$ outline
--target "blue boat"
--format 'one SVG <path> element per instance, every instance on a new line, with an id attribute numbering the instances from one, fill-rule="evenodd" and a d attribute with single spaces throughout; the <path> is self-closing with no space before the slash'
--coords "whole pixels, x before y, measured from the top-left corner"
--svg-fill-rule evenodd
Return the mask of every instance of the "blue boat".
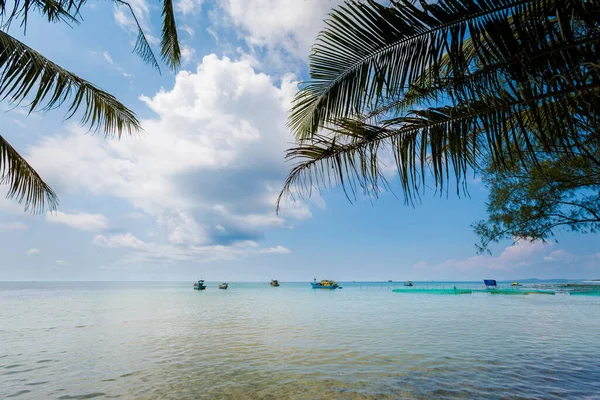
<path id="1" fill-rule="evenodd" d="M 206 285 L 204 284 L 204 280 L 198 280 L 193 286 L 194 290 L 204 290 L 206 289 Z"/>
<path id="2" fill-rule="evenodd" d="M 323 280 L 319 282 L 317 282 L 316 277 L 311 284 L 311 285 L 313 289 L 342 289 L 342 287 L 338 285 L 339 284 L 334 281 L 328 280 Z"/>

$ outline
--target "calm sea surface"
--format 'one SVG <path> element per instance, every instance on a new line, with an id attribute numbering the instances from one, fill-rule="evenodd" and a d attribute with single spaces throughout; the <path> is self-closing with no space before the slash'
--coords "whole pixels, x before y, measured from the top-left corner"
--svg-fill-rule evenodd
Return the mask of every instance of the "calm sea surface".
<path id="1" fill-rule="evenodd" d="M 400 284 L 344 284 L 344 289 L 335 291 L 311 290 L 309 283 L 283 283 L 278 289 L 265 284 L 230 282 L 230 290 L 218 290 L 214 283 L 204 292 L 192 291 L 191 283 L 0 283 L 0 398 L 34 399 L 149 398 L 177 399 L 192 398 L 270 399 L 367 398 L 475 398 L 600 399 L 600 297 L 550 296 L 435 295 L 391 293 L 391 289 Z"/>

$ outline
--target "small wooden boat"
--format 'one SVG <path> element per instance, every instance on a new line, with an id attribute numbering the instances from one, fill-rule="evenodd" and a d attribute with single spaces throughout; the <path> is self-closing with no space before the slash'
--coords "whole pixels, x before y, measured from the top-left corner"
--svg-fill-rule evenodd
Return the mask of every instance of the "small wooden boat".
<path id="1" fill-rule="evenodd" d="M 206 281 L 202 280 L 198 280 L 198 281 L 194 283 L 193 288 L 195 290 L 204 290 L 206 289 L 206 285 L 203 283 Z"/>
<path id="2" fill-rule="evenodd" d="M 517 287 L 522 286 L 522 285 L 515 281 L 516 282 L 512 282 L 511 286 L 513 287 Z"/>
<path id="3" fill-rule="evenodd" d="M 224 283 L 218 285 L 219 289 L 228 289 L 228 283 L 224 282 Z"/>
<path id="4" fill-rule="evenodd" d="M 276 280 L 272 279 L 270 283 L 271 286 L 275 287 L 279 287 L 280 285 L 278 281 L 279 280 Z"/>
<path id="5" fill-rule="evenodd" d="M 342 288 L 339 284 L 334 281 L 328 280 L 322 280 L 321 282 L 317 282 L 315 278 L 311 285 L 313 289 L 342 289 Z"/>
<path id="6" fill-rule="evenodd" d="M 404 286 L 410 287 L 414 286 L 413 285 L 412 281 L 406 281 L 404 284 Z"/>

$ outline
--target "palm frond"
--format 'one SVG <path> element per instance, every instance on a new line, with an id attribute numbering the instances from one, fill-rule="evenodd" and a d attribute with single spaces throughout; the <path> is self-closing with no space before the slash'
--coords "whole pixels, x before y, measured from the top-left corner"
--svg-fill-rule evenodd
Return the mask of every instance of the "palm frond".
<path id="1" fill-rule="evenodd" d="M 379 98 L 402 92 L 424 76 L 437 77 L 444 66 L 442 59 L 446 58 L 445 68 L 450 69 L 455 77 L 467 74 L 473 69 L 503 68 L 522 52 L 535 44 L 540 36 L 548 35 L 555 39 L 557 20 L 564 43 L 574 32 L 570 23 L 576 17 L 591 26 L 598 25 L 593 16 L 597 14 L 598 6 L 595 2 L 544 0 L 447 0 L 429 3 L 423 1 L 418 8 L 409 0 L 393 1 L 389 8 L 370 0 L 364 3 L 347 2 L 331 14 L 325 30 L 320 33 L 310 58 L 310 80 L 297 94 L 288 124 L 299 138 L 309 137 L 331 121 L 360 114 Z M 524 72 L 518 64 L 511 72 L 515 75 Z M 564 57 L 577 58 L 575 51 L 565 52 Z M 465 45 L 468 38 L 474 39 L 472 45 L 466 50 Z M 543 41 L 551 47 L 560 44 L 555 41 Z M 520 15 L 519 19 L 512 21 L 512 15 Z M 467 50 L 475 52 L 468 57 Z"/>
<path id="2" fill-rule="evenodd" d="M 600 110 L 600 77 L 593 79 L 586 75 L 586 85 L 552 86 L 538 92 L 532 90 L 527 97 L 505 91 L 486 98 L 475 98 L 469 103 L 410 111 L 404 115 L 381 120 L 376 126 L 364 121 L 366 117 L 334 121 L 328 135 L 318 135 L 299 141 L 299 145 L 288 150 L 286 159 L 298 161 L 289 174 L 277 203 L 295 191 L 309 196 L 314 187 L 341 185 L 350 198 L 360 191 L 367 195 L 377 195 L 380 181 L 387 185 L 379 159 L 385 150 L 393 154 L 401 185 L 407 201 L 412 202 L 419 197 L 419 188 L 424 187 L 426 172 L 430 172 L 437 187 L 442 191 L 451 174 L 456 180 L 457 192 L 464 183 L 467 171 L 479 168 L 482 154 L 489 154 L 496 165 L 507 164 L 506 155 L 536 163 L 536 150 L 558 152 L 567 155 L 575 155 L 575 151 L 590 152 L 588 142 L 597 143 L 600 121 L 587 117 L 588 110 Z M 570 124 L 556 124 L 560 118 Z"/>
<path id="3" fill-rule="evenodd" d="M 161 44 L 161 54 L 164 60 L 172 70 L 177 70 L 181 62 L 181 52 L 179 44 L 177 31 L 173 8 L 172 0 L 163 0 L 163 10 L 162 12 L 163 22 Z"/>
<path id="4" fill-rule="evenodd" d="M 79 12 L 81 7 L 88 0 L 13 0 L 11 9 L 6 1 L 0 0 L 0 26 L 7 31 L 14 20 L 20 20 L 22 27 L 26 30 L 29 14 L 33 11 L 37 11 L 47 18 L 48 22 L 64 22 L 68 24 L 78 24 L 80 15 Z"/>
<path id="5" fill-rule="evenodd" d="M 158 62 L 147 39 L 143 29 L 133 9 L 129 3 L 125 1 L 121 0 L 114 0 L 118 3 L 128 8 L 131 14 L 137 29 L 138 34 L 134 48 L 134 52 L 146 63 L 150 65 L 158 70 L 159 74 L 161 74 L 161 70 Z"/>
<path id="6" fill-rule="evenodd" d="M 101 127 L 106 135 L 118 135 L 135 132 L 141 129 L 139 122 L 134 113 L 118 101 L 115 97 L 84 80 L 47 59 L 37 52 L 6 33 L 0 30 L 0 98 L 14 104 L 19 104 L 31 94 L 34 98 L 28 106 L 30 112 L 35 110 L 48 111 L 67 103 L 68 107 L 66 118 L 70 118 L 79 110 L 83 108 L 83 113 L 80 123 L 98 131 Z"/>
<path id="7" fill-rule="evenodd" d="M 6 198 L 14 198 L 20 203 L 25 203 L 25 210 L 30 210 L 35 213 L 41 212 L 46 208 L 50 210 L 55 210 L 58 205 L 58 199 L 56 195 L 38 174 L 16 150 L 0 135 L 0 184 L 10 186 Z"/>

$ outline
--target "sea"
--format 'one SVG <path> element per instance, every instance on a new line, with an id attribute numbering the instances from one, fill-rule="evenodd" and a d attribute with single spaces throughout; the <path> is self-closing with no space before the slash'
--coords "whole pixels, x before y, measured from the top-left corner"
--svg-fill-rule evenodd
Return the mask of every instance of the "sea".
<path id="1" fill-rule="evenodd" d="M 192 282 L 0 282 L 0 399 L 398 399 L 600 399 L 600 297 L 557 295 L 502 296 L 485 294 L 447 295 L 393 293 L 403 283 L 342 283 L 342 290 L 312 290 L 309 282 L 295 283 L 282 281 L 279 288 L 268 284 L 231 282 L 228 290 L 218 290 L 216 282 L 208 282 L 206 291 L 192 291 Z M 433 286 L 482 286 L 478 283 L 426 283 Z"/>

